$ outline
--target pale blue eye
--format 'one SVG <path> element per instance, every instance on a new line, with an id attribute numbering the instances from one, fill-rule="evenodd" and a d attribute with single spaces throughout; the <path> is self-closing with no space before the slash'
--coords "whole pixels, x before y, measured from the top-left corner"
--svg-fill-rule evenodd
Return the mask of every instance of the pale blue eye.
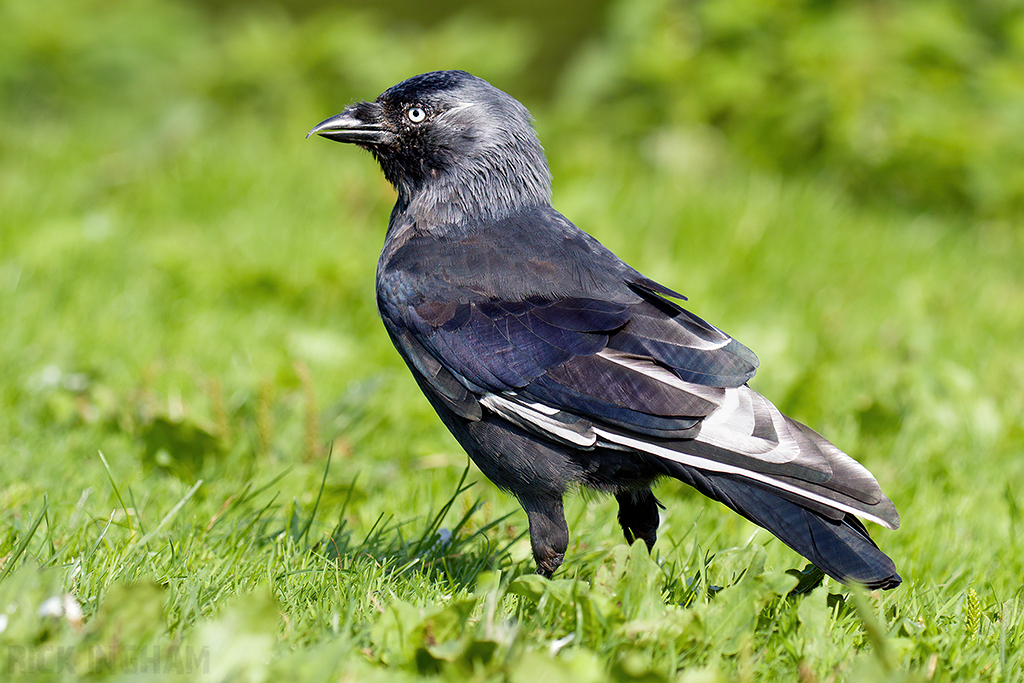
<path id="1" fill-rule="evenodd" d="M 419 123 L 425 120 L 426 116 L 426 113 L 424 109 L 420 107 L 412 107 L 407 110 L 407 115 L 410 121 L 414 123 Z"/>

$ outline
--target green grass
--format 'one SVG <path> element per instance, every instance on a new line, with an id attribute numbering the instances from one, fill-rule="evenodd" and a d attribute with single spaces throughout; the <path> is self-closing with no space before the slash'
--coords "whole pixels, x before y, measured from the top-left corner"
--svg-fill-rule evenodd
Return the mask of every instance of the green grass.
<path id="1" fill-rule="evenodd" d="M 415 72 L 443 66 L 464 66 L 514 89 L 517 61 L 531 52 L 528 29 L 464 14 L 420 34 L 371 15 L 330 12 L 304 17 L 279 11 L 207 17 L 195 5 L 131 2 L 118 9 L 6 2 L 0 8 L 7 43 L 0 55 L 0 653 L 0 678 L 7 680 L 404 680 L 615 681 L 710 680 L 1020 680 L 1024 669 L 1023 510 L 1024 506 L 1024 241 L 1017 216 L 913 212 L 884 201 L 855 202 L 828 179 L 749 169 L 720 137 L 702 128 L 665 125 L 633 138 L 610 134 L 615 124 L 558 99 L 528 101 L 553 167 L 556 207 L 646 273 L 690 296 L 690 307 L 755 349 L 763 364 L 753 384 L 788 413 L 822 431 L 872 470 L 903 515 L 901 530 L 871 529 L 906 580 L 896 591 L 867 595 L 829 581 L 807 594 L 790 594 L 805 562 L 768 534 L 673 481 L 657 489 L 667 508 L 654 557 L 622 543 L 612 501 L 575 495 L 566 507 L 572 538 L 564 567 L 550 583 L 534 576 L 524 513 L 471 467 L 417 390 L 375 316 L 372 275 L 393 195 L 368 154 L 302 136 L 318 120 Z M 366 53 L 383 57 L 362 69 Z"/>

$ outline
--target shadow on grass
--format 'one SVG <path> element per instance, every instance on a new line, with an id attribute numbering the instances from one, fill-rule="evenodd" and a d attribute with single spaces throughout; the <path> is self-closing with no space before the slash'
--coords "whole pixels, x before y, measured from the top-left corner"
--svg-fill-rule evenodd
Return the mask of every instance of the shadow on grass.
<path id="1" fill-rule="evenodd" d="M 413 572 L 419 573 L 429 580 L 447 583 L 454 588 L 472 587 L 482 572 L 511 568 L 514 563 L 509 553 L 510 548 L 527 534 L 526 530 L 513 537 L 498 538 L 496 532 L 513 513 L 499 517 L 477 527 L 472 521 L 484 505 L 480 499 L 475 500 L 450 528 L 443 525 L 456 500 L 474 485 L 466 482 L 470 469 L 466 466 L 453 493 L 437 512 L 428 516 L 429 522 L 420 528 L 421 517 L 399 520 L 392 514 L 382 513 L 362 538 L 350 526 L 346 516 L 356 485 L 356 477 L 350 484 L 338 517 L 340 521 L 329 534 L 329 539 L 310 543 L 310 533 L 318 512 L 331 461 L 329 453 L 320 490 L 313 508 L 305 518 L 297 511 L 290 516 L 287 527 L 294 543 L 303 544 L 312 552 L 320 553 L 344 570 L 363 560 L 372 561 L 394 577 Z"/>

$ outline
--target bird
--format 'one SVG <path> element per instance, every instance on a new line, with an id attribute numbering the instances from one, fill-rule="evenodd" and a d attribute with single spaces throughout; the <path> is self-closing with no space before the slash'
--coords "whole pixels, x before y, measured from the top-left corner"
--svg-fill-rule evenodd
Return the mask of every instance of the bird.
<path id="1" fill-rule="evenodd" d="M 516 498 L 528 517 L 531 547 L 538 574 L 550 578 L 563 563 L 570 537 L 563 506 L 566 494 L 585 488 L 616 497 L 619 523 L 628 544 L 640 540 L 653 552 L 662 507 L 651 487 L 667 477 L 679 480 L 770 532 L 833 579 L 874 589 L 891 589 L 902 583 L 893 561 L 877 547 L 860 518 L 896 530 L 901 519 L 870 471 L 809 427 L 789 418 L 747 384 L 758 368 L 758 358 L 746 346 L 683 307 L 684 296 L 634 269 L 552 207 L 551 174 L 529 110 L 512 96 L 466 71 L 434 71 L 407 78 L 370 101 L 358 101 L 314 126 L 307 135 L 359 146 L 374 157 L 397 194 L 376 270 L 376 303 L 389 337 L 442 422 L 486 477 Z"/>

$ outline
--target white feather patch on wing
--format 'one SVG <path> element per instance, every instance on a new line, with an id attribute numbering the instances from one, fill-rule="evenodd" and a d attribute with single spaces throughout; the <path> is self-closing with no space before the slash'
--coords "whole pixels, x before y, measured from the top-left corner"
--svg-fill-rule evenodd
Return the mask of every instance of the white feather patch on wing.
<path id="1" fill-rule="evenodd" d="M 570 424 L 556 418 L 559 411 L 549 406 L 532 402 L 522 402 L 494 394 L 487 394 L 480 399 L 481 405 L 516 424 L 528 428 L 532 427 L 545 433 L 556 439 L 586 448 L 592 447 L 597 442 L 597 436 L 589 426 L 584 430 L 573 429 Z"/>
<path id="2" fill-rule="evenodd" d="M 722 389 L 686 382 L 664 367 L 650 360 L 605 348 L 596 355 L 674 388 L 697 396 L 715 405 L 719 405 L 722 400 Z"/>
<path id="3" fill-rule="evenodd" d="M 810 491 L 805 490 L 788 482 L 778 480 L 768 475 L 739 467 L 676 451 L 631 437 L 595 427 L 594 432 L 602 439 L 680 463 L 695 469 L 726 474 L 733 474 L 764 483 L 772 487 L 792 493 L 798 496 L 821 504 L 874 522 L 887 528 L 895 529 L 891 523 L 873 514 Z"/>
<path id="4" fill-rule="evenodd" d="M 779 442 L 754 436 L 755 418 L 753 403 L 755 396 L 753 390 L 746 386 L 725 389 L 686 382 L 667 369 L 651 361 L 605 348 L 596 355 L 677 389 L 700 397 L 719 407 L 702 421 L 698 441 L 777 464 L 790 462 L 799 457 L 800 451 L 798 444 L 791 438 L 783 416 L 772 405 L 770 412 L 773 425 L 780 438 Z"/>
<path id="5" fill-rule="evenodd" d="M 796 460 L 801 454 L 799 445 L 791 435 L 782 414 L 769 403 L 771 419 L 779 441 L 766 439 L 754 435 L 755 417 L 753 402 L 757 397 L 754 391 L 745 385 L 739 387 L 726 389 L 726 397 L 722 405 L 701 423 L 701 431 L 696 440 L 721 448 L 776 464 L 787 463 Z"/>

